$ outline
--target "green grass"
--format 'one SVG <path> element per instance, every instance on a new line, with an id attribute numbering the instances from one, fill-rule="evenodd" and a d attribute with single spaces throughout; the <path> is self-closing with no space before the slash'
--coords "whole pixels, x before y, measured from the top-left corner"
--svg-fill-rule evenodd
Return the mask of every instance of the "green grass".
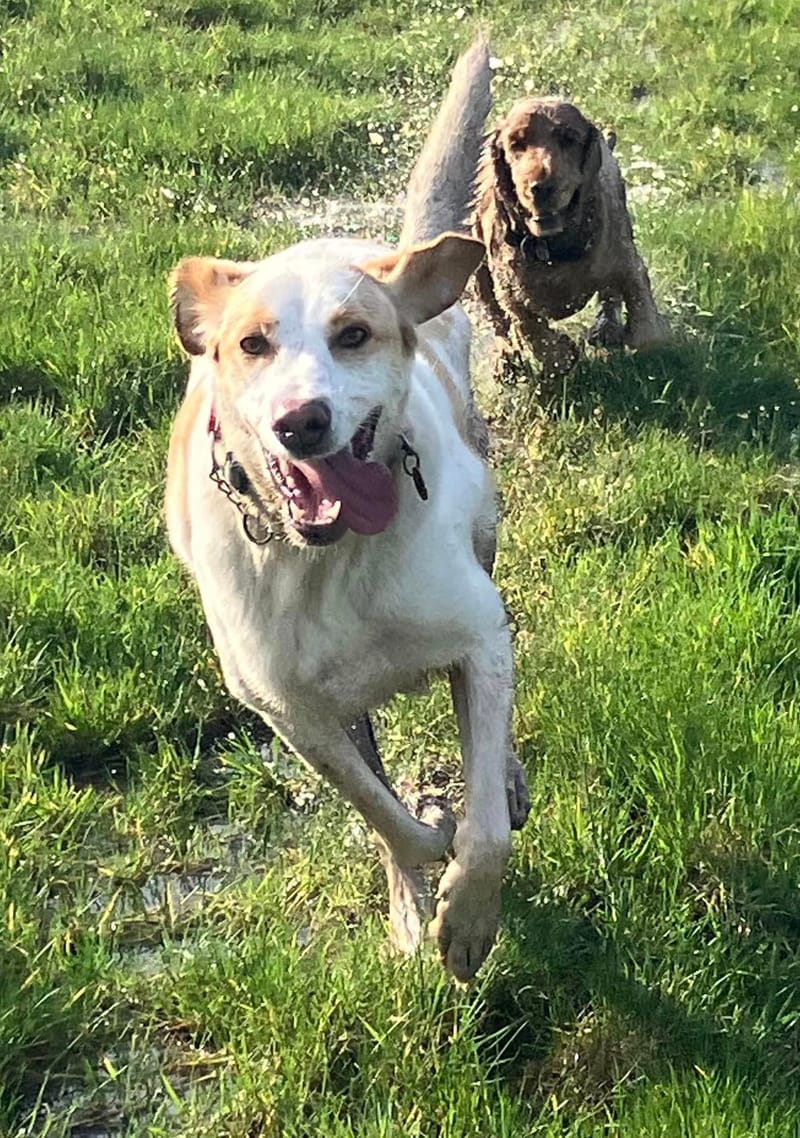
<path id="1" fill-rule="evenodd" d="M 0 255 L 4 285 L 0 328 L 0 1135 L 269 1136 L 284 1138 L 476 1138 L 673 1138 L 794 1138 L 800 1131 L 800 467 L 800 320 L 796 298 L 799 30 L 791 0 L 548 5 L 338 0 L 160 0 L 153 4 L 8 0 L 0 6 Z M 641 248 L 677 340 L 647 357 L 586 358 L 554 408 L 538 408 L 523 385 L 500 393 L 482 383 L 505 507 L 498 577 L 514 623 L 517 664 L 516 728 L 535 807 L 514 848 L 500 942 L 473 988 L 457 989 L 428 954 L 408 964 L 385 952 L 383 876 L 360 821 L 327 789 L 279 752 L 225 692 L 192 587 L 167 550 L 160 513 L 165 446 L 186 370 L 169 328 L 164 278 L 185 253 L 261 256 L 297 238 L 318 198 L 393 203 L 456 56 L 478 22 L 491 25 L 500 112 L 522 91 L 563 91 L 617 134 Z M 396 701 L 381 714 L 381 739 L 394 776 L 415 779 L 452 762 L 458 745 L 445 690 Z"/>

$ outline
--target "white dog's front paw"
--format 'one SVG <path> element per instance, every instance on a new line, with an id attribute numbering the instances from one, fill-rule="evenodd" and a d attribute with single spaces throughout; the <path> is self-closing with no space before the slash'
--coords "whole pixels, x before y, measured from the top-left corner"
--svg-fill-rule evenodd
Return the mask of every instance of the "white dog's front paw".
<path id="1" fill-rule="evenodd" d="M 469 872 L 455 859 L 449 865 L 442 878 L 437 892 L 438 900 L 435 917 L 430 927 L 431 935 L 436 939 L 443 965 L 460 981 L 465 982 L 473 978 L 488 955 L 496 937 L 499 922 L 501 877 L 483 872 Z"/>

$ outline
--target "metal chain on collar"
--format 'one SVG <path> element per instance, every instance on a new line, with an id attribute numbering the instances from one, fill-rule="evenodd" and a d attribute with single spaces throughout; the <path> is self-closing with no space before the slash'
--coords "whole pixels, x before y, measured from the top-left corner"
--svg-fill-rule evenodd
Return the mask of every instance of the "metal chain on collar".
<path id="1" fill-rule="evenodd" d="M 285 540 L 282 527 L 273 527 L 254 511 L 246 499 L 252 485 L 244 468 L 236 459 L 231 451 L 226 452 L 224 462 L 217 459 L 216 446 L 222 440 L 214 416 L 208 428 L 211 444 L 212 466 L 208 476 L 240 513 L 245 536 L 254 544 L 264 546 L 274 539 Z M 399 438 L 402 455 L 403 472 L 410 477 L 421 500 L 428 501 L 428 489 L 421 472 L 419 454 L 411 445 L 405 435 L 399 434 Z"/>
<path id="2" fill-rule="evenodd" d="M 405 435 L 401 434 L 399 436 L 401 449 L 403 453 L 402 463 L 404 472 L 410 477 L 421 500 L 426 502 L 428 498 L 428 490 L 420 469 L 420 458 L 418 453 L 410 444 Z"/>
<path id="3" fill-rule="evenodd" d="M 272 527 L 260 517 L 252 512 L 242 495 L 246 495 L 251 485 L 244 469 L 235 459 L 232 452 L 227 452 L 223 464 L 218 461 L 215 449 L 218 437 L 215 431 L 211 431 L 212 445 L 212 466 L 209 477 L 240 513 L 244 532 L 247 538 L 256 545 L 265 545 L 275 538 L 283 538 L 282 530 Z"/>

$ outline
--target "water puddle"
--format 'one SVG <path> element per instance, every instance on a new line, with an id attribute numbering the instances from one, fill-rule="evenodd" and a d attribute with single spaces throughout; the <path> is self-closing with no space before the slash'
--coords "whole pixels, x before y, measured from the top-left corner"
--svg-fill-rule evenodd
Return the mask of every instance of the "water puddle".
<path id="1" fill-rule="evenodd" d="M 296 227 L 302 237 L 333 236 L 355 236 L 395 243 L 402 223 L 403 207 L 402 194 L 395 198 L 367 201 L 345 197 L 326 197 L 309 195 L 294 199 L 268 199 L 255 208 L 254 217 L 258 222 L 272 226 L 285 225 Z"/>

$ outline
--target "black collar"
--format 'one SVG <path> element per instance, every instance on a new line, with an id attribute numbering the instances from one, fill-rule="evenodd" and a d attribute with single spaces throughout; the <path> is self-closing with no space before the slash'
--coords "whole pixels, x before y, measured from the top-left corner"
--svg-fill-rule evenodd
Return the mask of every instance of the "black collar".
<path id="1" fill-rule="evenodd" d="M 209 416 L 208 431 L 211 447 L 211 467 L 209 477 L 241 514 L 244 533 L 253 544 L 265 545 L 274 539 L 286 540 L 285 532 L 279 517 L 275 517 L 264 505 L 256 493 L 244 467 L 229 450 L 225 450 L 215 406 L 211 407 Z"/>
<path id="2" fill-rule="evenodd" d="M 580 260 L 588 253 L 592 243 L 591 235 L 586 241 L 579 236 L 563 233 L 551 238 L 536 237 L 526 228 L 508 228 L 504 242 L 520 251 L 525 260 L 551 264 L 567 263 Z"/>
<path id="3" fill-rule="evenodd" d="M 504 241 L 519 251 L 525 260 L 550 265 L 580 261 L 589 253 L 595 238 L 595 202 L 593 196 L 584 197 L 577 192 L 567 209 L 567 214 L 573 224 L 564 231 L 549 238 L 534 236 L 527 226 L 531 216 L 525 205 L 516 199 L 513 208 L 509 208 L 509 203 L 504 203 L 504 210 L 508 224 Z"/>

